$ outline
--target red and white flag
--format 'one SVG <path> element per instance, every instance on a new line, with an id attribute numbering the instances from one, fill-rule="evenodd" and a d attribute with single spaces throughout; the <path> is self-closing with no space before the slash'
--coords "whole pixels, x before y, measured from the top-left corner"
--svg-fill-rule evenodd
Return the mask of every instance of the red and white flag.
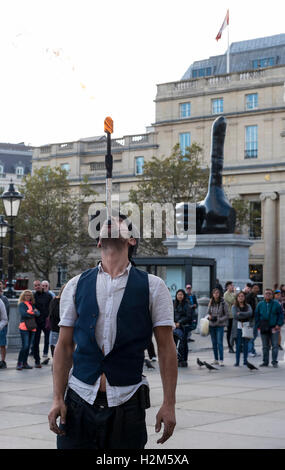
<path id="1" fill-rule="evenodd" d="M 227 13 L 222 25 L 216 37 L 217 42 L 220 38 L 221 38 L 223 30 L 229 25 L 229 10 L 227 10 Z"/>

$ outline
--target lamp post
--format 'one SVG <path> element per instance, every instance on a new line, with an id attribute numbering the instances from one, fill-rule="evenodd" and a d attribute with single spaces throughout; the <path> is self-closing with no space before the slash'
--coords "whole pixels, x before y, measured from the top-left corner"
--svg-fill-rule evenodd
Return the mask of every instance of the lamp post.
<path id="1" fill-rule="evenodd" d="M 3 240 L 6 236 L 8 228 L 8 224 L 7 221 L 4 220 L 4 216 L 2 215 L 0 215 L 0 280 L 3 280 Z"/>
<path id="2" fill-rule="evenodd" d="M 10 218 L 9 232 L 10 234 L 9 246 L 8 265 L 8 280 L 6 296 L 9 298 L 13 298 L 17 296 L 16 295 L 13 287 L 14 257 L 14 247 L 13 249 L 14 241 L 14 219 L 17 217 L 21 201 L 23 197 L 21 193 L 15 190 L 13 182 L 11 180 L 8 191 L 4 191 L 1 197 L 3 201 L 5 212 L 7 217 Z"/>

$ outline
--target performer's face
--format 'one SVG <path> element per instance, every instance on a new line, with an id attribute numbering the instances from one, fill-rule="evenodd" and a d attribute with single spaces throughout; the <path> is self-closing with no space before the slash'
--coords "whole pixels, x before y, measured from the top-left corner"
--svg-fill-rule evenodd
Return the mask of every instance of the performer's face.
<path id="1" fill-rule="evenodd" d="M 126 222 L 118 217 L 111 217 L 111 224 L 106 220 L 103 225 L 100 232 L 100 240 L 105 239 L 116 239 L 120 238 L 126 240 L 131 237 L 130 236 L 129 231 Z"/>
<path id="2" fill-rule="evenodd" d="M 131 235 L 128 229 L 128 226 L 125 220 L 123 220 L 118 217 L 111 217 L 111 224 L 105 221 L 100 232 L 100 235 L 98 245 L 99 249 L 100 247 L 104 248 L 111 247 L 122 249 L 125 247 L 128 248 L 129 244 L 134 245 L 136 244 L 136 240 L 133 238 L 131 238 Z"/>

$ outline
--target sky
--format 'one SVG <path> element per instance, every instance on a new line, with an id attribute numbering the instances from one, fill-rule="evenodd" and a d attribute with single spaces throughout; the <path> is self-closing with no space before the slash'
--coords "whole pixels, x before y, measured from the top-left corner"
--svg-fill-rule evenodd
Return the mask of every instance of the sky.
<path id="1" fill-rule="evenodd" d="M 228 8 L 230 13 L 230 43 L 238 41 L 284 33 L 284 3 L 280 1 L 262 2 L 255 0 L 226 0 L 194 2 L 190 0 L 110 0 L 106 2 L 94 0 L 0 0 L 0 142 L 20 143 L 36 146 L 59 142 L 66 142 L 104 134 L 104 117 L 111 116 L 114 122 L 114 138 L 132 134 L 142 134 L 155 120 L 155 97 L 157 84 L 179 80 L 192 62 L 225 53 L 227 48 L 227 30 L 223 32 L 222 38 L 217 42 L 215 38 L 222 24 Z"/>

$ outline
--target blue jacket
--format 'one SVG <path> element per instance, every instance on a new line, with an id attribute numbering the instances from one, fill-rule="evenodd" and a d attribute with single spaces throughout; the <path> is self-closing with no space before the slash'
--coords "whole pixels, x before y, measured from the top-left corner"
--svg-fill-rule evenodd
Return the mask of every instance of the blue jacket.
<path id="1" fill-rule="evenodd" d="M 284 322 L 284 316 L 280 304 L 275 300 L 270 300 L 270 302 L 263 301 L 259 302 L 256 308 L 255 313 L 255 322 L 257 328 L 259 328 L 261 320 L 269 320 L 270 327 L 282 326 Z"/>
<path id="2" fill-rule="evenodd" d="M 115 342 L 112 350 L 105 356 L 95 340 L 95 329 L 99 313 L 96 295 L 96 286 L 98 267 L 86 271 L 80 276 L 77 286 L 75 297 L 75 301 L 78 318 L 74 327 L 74 340 L 76 344 L 76 349 L 73 355 L 73 375 L 82 382 L 93 385 L 103 372 L 111 386 L 126 386 L 141 382 L 144 359 L 144 351 L 150 343 L 152 335 L 152 323 L 149 308 L 149 293 L 148 274 L 133 267 L 130 271 L 126 287 L 117 315 L 117 329 Z"/>

